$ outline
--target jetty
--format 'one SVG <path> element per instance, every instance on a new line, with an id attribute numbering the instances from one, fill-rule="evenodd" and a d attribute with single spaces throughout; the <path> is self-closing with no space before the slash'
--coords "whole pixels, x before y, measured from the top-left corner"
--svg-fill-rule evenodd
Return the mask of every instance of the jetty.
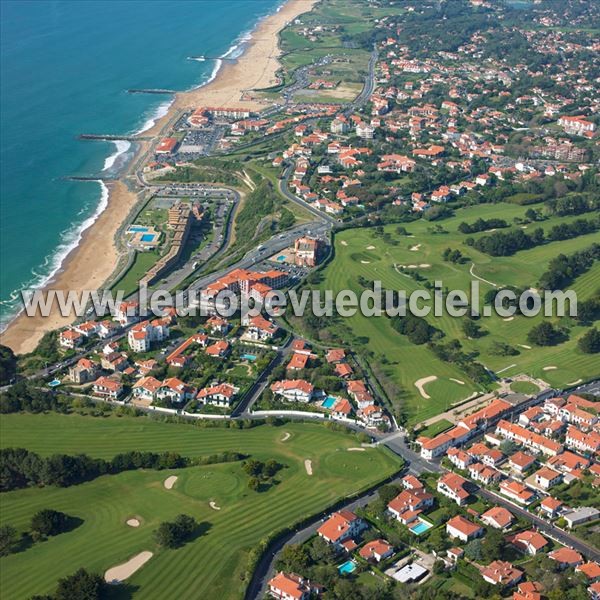
<path id="1" fill-rule="evenodd" d="M 112 141 L 128 141 L 132 142 L 145 140 L 152 139 L 147 137 L 132 135 L 99 134 L 79 134 L 78 139 L 83 140 L 89 140 Z"/>
<path id="2" fill-rule="evenodd" d="M 177 93 L 176 90 L 167 89 L 161 88 L 150 88 L 148 89 L 131 89 L 127 90 L 127 93 L 132 94 L 161 94 L 172 95 Z"/>
<path id="3" fill-rule="evenodd" d="M 237 59 L 229 57 L 215 56 L 197 55 L 199 56 L 190 56 L 189 55 L 188 60 L 219 60 L 226 61 L 235 62 Z"/>
<path id="4" fill-rule="evenodd" d="M 117 178 L 113 177 L 109 177 L 102 175 L 98 175 L 94 176 L 66 176 L 62 177 L 63 180 L 72 181 L 113 181 Z"/>

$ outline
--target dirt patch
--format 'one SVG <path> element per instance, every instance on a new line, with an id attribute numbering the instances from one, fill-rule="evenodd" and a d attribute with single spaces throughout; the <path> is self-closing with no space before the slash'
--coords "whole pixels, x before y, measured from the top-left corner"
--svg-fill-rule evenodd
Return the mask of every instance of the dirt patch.
<path id="1" fill-rule="evenodd" d="M 126 523 L 128 526 L 136 528 L 140 526 L 140 521 L 136 518 L 131 518 L 127 520 Z"/>
<path id="2" fill-rule="evenodd" d="M 283 442 L 287 441 L 291 436 L 292 435 L 288 432 L 285 432 L 283 436 L 280 441 Z"/>
<path id="3" fill-rule="evenodd" d="M 117 584 L 127 579 L 143 566 L 147 562 L 152 558 L 153 553 L 149 551 L 143 551 L 124 563 L 111 568 L 107 570 L 104 577 L 106 582 L 110 583 Z"/>
<path id="4" fill-rule="evenodd" d="M 217 505 L 214 501 L 210 501 L 209 504 L 209 505 L 212 509 L 217 511 L 221 510 L 221 507 Z"/>
<path id="5" fill-rule="evenodd" d="M 425 377 L 418 380 L 413 384 L 416 386 L 419 391 L 422 397 L 426 399 L 430 399 L 430 396 L 426 392 L 424 388 L 425 384 L 432 382 L 438 379 L 438 377 L 433 375 L 431 376 Z"/>
<path id="6" fill-rule="evenodd" d="M 167 490 L 171 490 L 173 487 L 178 478 L 177 476 L 169 476 L 164 482 L 164 486 Z"/>
<path id="7" fill-rule="evenodd" d="M 364 452 L 365 450 L 365 448 L 359 447 L 351 447 L 346 450 L 351 451 L 357 451 Z"/>
<path id="8" fill-rule="evenodd" d="M 306 459 L 304 462 L 304 464 L 306 471 L 308 475 L 313 475 L 312 462 L 310 459 Z"/>

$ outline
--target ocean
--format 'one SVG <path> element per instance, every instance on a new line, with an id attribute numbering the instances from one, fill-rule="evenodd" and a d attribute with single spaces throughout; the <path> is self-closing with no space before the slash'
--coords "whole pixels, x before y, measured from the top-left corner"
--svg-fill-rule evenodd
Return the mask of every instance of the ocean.
<path id="1" fill-rule="evenodd" d="M 85 228 L 89 227 L 107 204 L 106 188 L 98 181 L 76 182 L 63 179 L 70 175 L 87 176 L 116 173 L 133 154 L 128 142 L 93 142 L 77 140 L 79 133 L 126 134 L 146 130 L 168 109 L 170 96 L 126 94 L 130 88 L 156 88 L 187 90 L 212 80 L 219 67 L 219 62 L 190 60 L 195 55 L 238 57 L 259 19 L 276 11 L 283 0 L 17 0 L 0 0 L 0 165 L 0 322 L 5 326 L 19 308 L 20 290 L 43 286 L 58 269 L 63 258 L 78 243 Z"/>

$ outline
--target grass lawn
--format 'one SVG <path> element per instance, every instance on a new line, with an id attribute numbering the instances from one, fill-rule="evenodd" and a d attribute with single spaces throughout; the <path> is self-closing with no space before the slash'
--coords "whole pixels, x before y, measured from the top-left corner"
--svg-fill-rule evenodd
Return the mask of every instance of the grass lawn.
<path id="1" fill-rule="evenodd" d="M 131 266 L 121 278 L 112 285 L 112 290 L 123 290 L 125 297 L 138 289 L 139 281 L 156 262 L 159 258 L 159 254 L 155 251 L 149 251 L 145 252 L 137 252 Z"/>
<path id="2" fill-rule="evenodd" d="M 515 381 L 510 384 L 510 387 L 513 392 L 524 394 L 533 394 L 538 391 L 538 387 L 534 384 L 530 382 L 526 381 Z"/>
<path id="3" fill-rule="evenodd" d="M 419 431 L 419 436 L 426 436 L 432 438 L 446 430 L 453 427 L 453 423 L 445 419 L 441 419 L 431 425 L 422 430 Z"/>
<path id="4" fill-rule="evenodd" d="M 273 457 L 287 466 L 278 474 L 279 483 L 261 493 L 251 491 L 239 463 L 194 467 L 173 471 L 137 471 L 108 476 L 70 488 L 25 489 L 3 494 L 0 521 L 25 531 L 33 514 L 42 508 L 57 509 L 84 520 L 79 528 L 42 542 L 22 552 L 0 559 L 0 587 L 3 598 L 24 599 L 53 590 L 58 579 L 82 567 L 100 573 L 144 550 L 154 551 L 154 557 L 127 581 L 134 598 L 241 598 L 245 584 L 240 578 L 245 569 L 248 552 L 271 533 L 319 511 L 340 498 L 345 497 L 394 472 L 399 466 L 395 458 L 377 448 L 354 454 L 345 450 L 357 444 L 355 436 L 332 432 L 317 424 L 287 424 L 280 427 L 262 426 L 249 430 L 203 429 L 192 426 L 154 422 L 146 418 L 65 416 L 51 413 L 43 415 L 3 415 L 1 437 L 3 446 L 22 446 L 42 454 L 83 452 L 106 459 L 124 450 L 173 450 L 192 457 L 227 450 L 241 451 L 263 460 Z M 184 511 L 204 524 L 207 532 L 178 550 L 158 550 L 151 535 L 161 521 L 170 520 Z M 166 490 L 162 484 L 171 473 L 180 477 L 172 490 Z M 124 522 L 133 516 L 141 520 L 140 528 L 129 528 Z M 303 462 L 311 458 L 314 474 L 308 477 Z M 219 512 L 209 507 L 210 500 L 222 508 Z M 285 442 L 281 441 L 287 431 L 291 436 Z"/>
<path id="5" fill-rule="evenodd" d="M 512 285 L 525 288 L 534 287 L 551 259 L 559 253 L 570 254 L 599 241 L 600 235 L 595 233 L 522 251 L 510 257 L 491 257 L 463 244 L 466 237 L 456 229 L 462 221 L 471 223 L 480 218 L 502 218 L 511 223 L 514 217 L 523 217 L 527 207 L 503 203 L 492 205 L 480 205 L 458 210 L 453 217 L 437 222 L 444 230 L 437 234 L 432 223 L 422 219 L 404 226 L 411 237 L 397 233 L 397 225 L 386 226 L 383 230 L 391 235 L 393 243 L 387 243 L 371 228 L 349 229 L 337 234 L 335 240 L 335 258 L 324 270 L 320 289 L 363 291 L 358 278 L 381 281 L 384 289 L 406 290 L 407 294 L 424 286 L 401 270 L 401 266 L 416 265 L 416 270 L 431 282 L 440 281 L 450 290 L 465 290 L 468 295 L 472 279 L 471 268 L 476 276 L 498 285 Z M 394 330 L 386 317 L 367 317 L 357 315 L 332 323 L 331 330 L 337 330 L 350 345 L 359 336 L 367 338 L 372 361 L 380 364 L 385 374 L 399 391 L 391 394 L 393 402 L 402 407 L 412 425 L 441 412 L 457 401 L 467 397 L 478 389 L 456 366 L 440 361 L 425 345 L 416 346 Z M 532 327 L 543 320 L 543 314 L 532 318 L 519 316 L 506 320 L 497 315 L 480 319 L 484 335 L 477 339 L 468 339 L 461 329 L 464 318 L 454 318 L 445 314 L 441 317 L 428 316 L 429 322 L 446 334 L 444 341 L 459 339 L 465 351 L 479 353 L 478 360 L 487 367 L 508 377 L 523 373 L 543 379 L 553 386 L 562 387 L 581 379 L 586 380 L 600 374 L 600 362 L 595 355 L 584 355 L 577 347 L 577 340 L 587 329 L 564 317 L 559 323 L 570 327 L 570 340 L 556 346 L 528 348 L 527 334 Z M 598 292 L 599 263 L 571 285 L 581 301 Z M 442 253 L 446 247 L 460 250 L 469 260 L 463 264 L 443 262 Z M 508 343 L 519 351 L 519 355 L 506 357 L 492 354 L 493 341 Z M 415 386 L 416 380 L 433 375 L 439 379 L 426 384 L 425 389 L 430 399 L 423 398 Z M 538 225 L 546 231 L 555 224 L 574 220 L 568 217 L 547 219 Z M 480 281 L 480 297 L 493 288 L 491 284 Z M 476 238 L 486 233 L 472 235 Z"/>

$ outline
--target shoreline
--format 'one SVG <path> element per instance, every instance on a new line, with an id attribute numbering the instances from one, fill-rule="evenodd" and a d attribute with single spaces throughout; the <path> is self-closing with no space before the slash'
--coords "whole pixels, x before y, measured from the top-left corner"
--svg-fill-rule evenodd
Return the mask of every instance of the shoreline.
<path id="1" fill-rule="evenodd" d="M 155 121 L 149 128 L 142 127 L 136 134 L 154 138 L 152 144 L 162 135 L 176 113 L 200 106 L 244 106 L 258 112 L 273 104 L 243 96 L 253 89 L 268 88 L 276 83 L 276 72 L 280 66 L 279 33 L 290 21 L 311 9 L 319 0 L 287 0 L 271 13 L 260 20 L 251 32 L 241 34 L 241 39 L 232 45 L 225 55 L 242 46 L 242 52 L 235 62 L 218 62 L 208 80 L 189 90 L 175 93 L 163 115 L 150 116 L 146 122 Z M 81 232 L 79 242 L 64 256 L 58 268 L 40 288 L 46 292 L 50 290 L 78 291 L 99 289 L 111 277 L 123 253 L 116 244 L 116 234 L 137 202 L 141 188 L 134 192 L 128 189 L 125 180 L 135 176 L 134 166 L 151 147 L 151 143 L 140 141 L 135 144 L 135 151 L 117 181 L 106 184 L 109 191 L 105 209 L 97 212 L 95 221 Z M 0 343 L 9 346 L 17 355 L 32 352 L 46 332 L 70 325 L 75 317 L 62 317 L 55 307 L 50 317 L 28 317 L 22 308 L 0 334 Z M 116 144 L 114 150 L 105 160 L 105 170 L 111 169 L 119 157 L 119 148 Z M 166 102 L 157 107 L 160 113 Z"/>

